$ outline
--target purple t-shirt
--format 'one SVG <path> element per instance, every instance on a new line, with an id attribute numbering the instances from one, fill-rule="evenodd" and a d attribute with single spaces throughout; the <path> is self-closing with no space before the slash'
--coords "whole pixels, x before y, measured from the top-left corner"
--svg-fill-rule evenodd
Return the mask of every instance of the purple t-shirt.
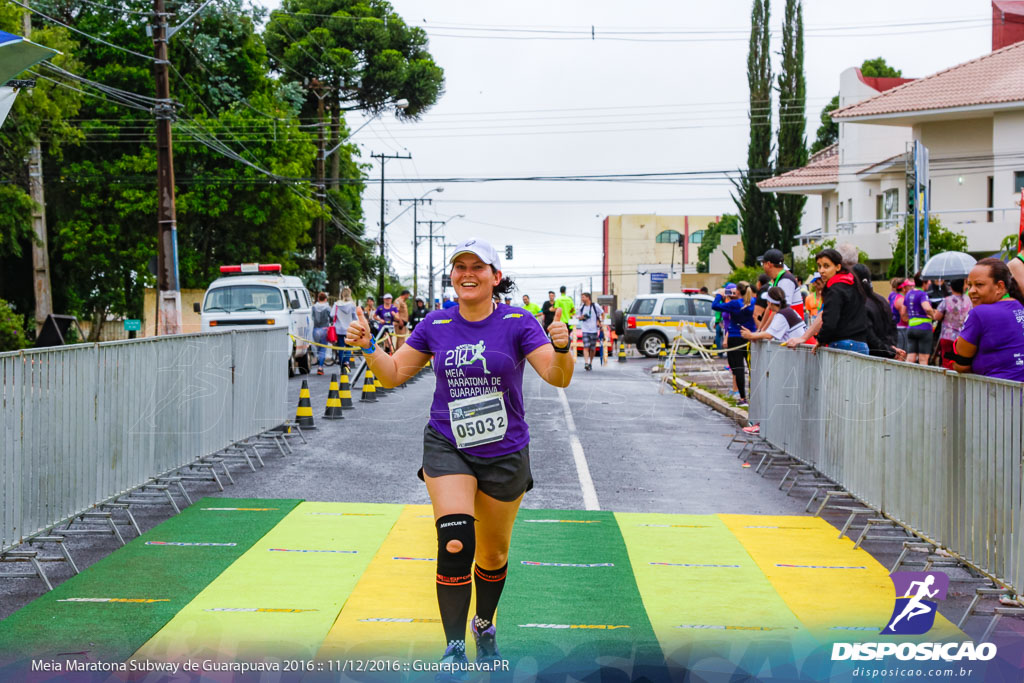
<path id="1" fill-rule="evenodd" d="M 416 326 L 407 342 L 414 349 L 434 356 L 436 383 L 429 424 L 453 444 L 457 442 L 452 431 L 448 406 L 450 402 L 499 391 L 503 393 L 508 422 L 504 438 L 497 442 L 466 448 L 465 453 L 483 457 L 506 455 L 525 448 L 529 442 L 529 431 L 526 423 L 522 387 L 525 359 L 528 354 L 550 341 L 536 318 L 520 308 L 499 304 L 485 320 L 473 322 L 462 319 L 458 307 L 431 312 Z"/>
<path id="2" fill-rule="evenodd" d="M 927 295 L 923 290 L 915 289 L 906 294 L 903 302 L 907 312 L 908 321 L 911 321 L 916 318 L 929 318 L 922 304 L 930 302 Z M 930 322 L 922 322 L 915 325 L 911 325 L 912 328 L 922 327 L 926 326 L 931 327 Z"/>
<path id="3" fill-rule="evenodd" d="M 991 304 L 980 305 L 971 309 L 960 332 L 960 337 L 978 348 L 972 364 L 972 371 L 978 375 L 1024 382 L 1024 307 L 1016 299 L 1007 299 Z"/>

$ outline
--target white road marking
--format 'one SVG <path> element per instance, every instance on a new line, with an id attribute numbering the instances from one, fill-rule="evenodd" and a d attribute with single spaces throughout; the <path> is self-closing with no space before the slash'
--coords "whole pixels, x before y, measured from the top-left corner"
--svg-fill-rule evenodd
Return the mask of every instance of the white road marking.
<path id="1" fill-rule="evenodd" d="M 562 405 L 567 425 L 572 451 L 586 510 L 600 510 L 599 502 L 582 446 L 580 442 L 567 397 L 563 389 L 559 387 L 558 392 Z"/>

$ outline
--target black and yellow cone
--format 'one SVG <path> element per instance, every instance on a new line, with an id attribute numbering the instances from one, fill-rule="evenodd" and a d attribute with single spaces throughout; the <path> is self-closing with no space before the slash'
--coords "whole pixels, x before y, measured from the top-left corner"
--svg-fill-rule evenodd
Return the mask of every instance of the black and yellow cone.
<path id="1" fill-rule="evenodd" d="M 349 378 L 347 372 L 343 372 L 340 377 L 339 384 L 339 396 L 341 408 L 345 410 L 354 408 Z"/>
<path id="2" fill-rule="evenodd" d="M 627 362 L 626 352 L 624 343 L 620 339 L 619 343 L 618 354 L 618 362 L 623 363 Z"/>
<path id="3" fill-rule="evenodd" d="M 663 364 L 666 354 L 666 347 L 665 342 L 661 342 L 660 345 L 659 355 L 659 359 L 661 359 Z"/>
<path id="4" fill-rule="evenodd" d="M 364 377 L 364 381 L 360 402 L 376 402 L 377 399 L 374 375 L 371 370 L 367 367 Z"/>
<path id="5" fill-rule="evenodd" d="M 303 380 L 296 414 L 296 423 L 303 429 L 316 429 L 314 422 L 309 390 L 307 380 Z"/>
<path id="6" fill-rule="evenodd" d="M 374 375 L 374 384 L 376 392 L 380 397 L 386 396 L 387 394 L 391 393 L 392 390 L 384 387 L 378 378 Z"/>
<path id="7" fill-rule="evenodd" d="M 326 419 L 344 419 L 339 393 L 338 374 L 332 374 L 327 399 L 325 412 L 323 416 Z"/>

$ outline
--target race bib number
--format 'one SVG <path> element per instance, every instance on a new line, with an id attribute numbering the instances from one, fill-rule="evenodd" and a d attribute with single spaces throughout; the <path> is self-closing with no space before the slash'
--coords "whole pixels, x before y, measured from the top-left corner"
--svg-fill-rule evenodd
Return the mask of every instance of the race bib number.
<path id="1" fill-rule="evenodd" d="M 502 392 L 495 392 L 489 394 L 453 401 L 448 404 L 452 431 L 459 449 L 464 449 L 500 441 L 504 438 L 508 424 L 508 420 Z"/>

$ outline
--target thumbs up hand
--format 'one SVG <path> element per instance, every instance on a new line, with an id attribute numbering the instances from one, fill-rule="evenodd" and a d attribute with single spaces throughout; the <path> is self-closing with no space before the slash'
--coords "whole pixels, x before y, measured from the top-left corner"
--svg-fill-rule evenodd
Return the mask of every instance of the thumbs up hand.
<path id="1" fill-rule="evenodd" d="M 567 325 L 561 321 L 562 309 L 558 308 L 555 312 L 553 322 L 548 326 L 547 331 L 553 345 L 559 348 L 566 348 L 569 344 L 569 333 Z"/>
<path id="2" fill-rule="evenodd" d="M 362 308 L 358 306 L 356 308 L 356 320 L 351 323 L 347 329 L 345 341 L 348 346 L 358 346 L 365 349 L 369 347 L 371 343 L 371 335 L 370 328 Z"/>

